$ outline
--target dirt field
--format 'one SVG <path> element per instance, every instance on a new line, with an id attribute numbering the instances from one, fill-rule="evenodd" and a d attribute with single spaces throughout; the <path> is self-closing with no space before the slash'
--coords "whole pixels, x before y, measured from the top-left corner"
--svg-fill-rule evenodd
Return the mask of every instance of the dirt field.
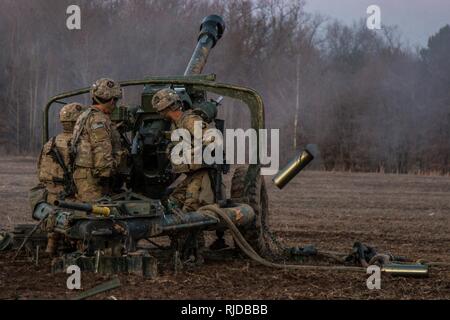
<path id="1" fill-rule="evenodd" d="M 383 251 L 418 259 L 450 263 L 450 177 L 341 173 L 307 172 L 302 173 L 282 191 L 276 189 L 268 179 L 271 216 L 271 229 L 289 245 L 315 244 L 319 249 L 349 252 L 355 241 L 360 241 Z M 275 270 L 256 265 L 247 259 L 229 261 L 208 261 L 200 268 L 190 269 L 176 275 L 166 270 L 157 280 L 143 280 L 140 276 L 120 275 L 121 287 L 95 297 L 102 300 L 113 294 L 117 299 L 357 299 L 450 299 L 450 267 L 432 267 L 430 277 L 425 279 L 399 278 L 383 275 L 380 290 L 368 290 L 366 286 L 366 275 L 345 272 L 317 271 L 312 272 Z M 37 267 L 27 261 L 11 262 L 13 252 L 0 253 L 0 299 L 58 298 L 62 299 L 73 297 L 76 293 L 66 289 L 67 274 L 50 274 L 49 259 L 43 257 Z M 27 199 L 27 190 L 34 184 L 35 167 L 34 158 L 1 158 L 0 163 L 0 229 L 11 230 L 14 223 L 31 222 Z M 109 276 L 82 273 L 82 289 L 87 289 L 106 281 Z"/>

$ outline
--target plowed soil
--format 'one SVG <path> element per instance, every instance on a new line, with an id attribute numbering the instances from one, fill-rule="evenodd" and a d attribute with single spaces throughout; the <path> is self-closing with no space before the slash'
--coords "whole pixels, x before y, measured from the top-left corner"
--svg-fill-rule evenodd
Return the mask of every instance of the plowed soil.
<path id="1" fill-rule="evenodd" d="M 270 228 L 286 245 L 299 246 L 313 244 L 320 249 L 350 253 L 354 241 L 360 241 L 376 248 L 381 252 L 389 252 L 411 258 L 450 264 L 450 177 L 305 171 L 297 177 L 283 190 L 277 190 L 267 178 L 270 206 Z M 94 299 L 106 299 L 112 295 L 118 299 L 450 299 L 450 266 L 431 266 L 429 278 L 415 278 L 395 277 L 382 274 L 381 290 L 369 290 L 366 285 L 367 275 L 359 273 L 323 271 L 286 271 L 260 266 L 245 258 L 221 261 L 206 260 L 204 266 L 187 269 L 176 274 L 169 268 L 161 268 L 161 275 L 153 280 L 144 280 L 141 276 L 120 274 L 121 287 L 98 295 Z M 75 297 L 79 292 L 66 289 L 67 274 L 50 274 L 50 259 L 42 254 L 38 266 L 24 258 L 12 263 L 13 252 L 0 252 L 0 299 L 63 299 Z M 12 230 L 14 224 L 32 222 L 27 200 L 27 192 L 35 183 L 35 158 L 0 158 L 0 230 Z M 83 290 L 91 288 L 108 280 L 110 276 L 83 272 L 81 281 Z"/>

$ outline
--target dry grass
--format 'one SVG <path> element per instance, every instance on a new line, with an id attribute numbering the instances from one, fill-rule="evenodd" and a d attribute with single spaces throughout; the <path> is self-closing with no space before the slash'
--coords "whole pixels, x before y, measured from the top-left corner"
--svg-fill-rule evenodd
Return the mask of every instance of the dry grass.
<path id="1" fill-rule="evenodd" d="M 392 174 L 323 172 L 306 171 L 298 176 L 283 190 L 276 189 L 268 178 L 271 215 L 270 221 L 271 229 L 289 245 L 314 244 L 321 249 L 348 252 L 356 240 L 375 246 L 380 250 L 417 259 L 450 263 L 450 178 L 445 176 L 403 175 Z M 119 299 L 285 299 L 450 299 L 450 270 L 446 267 L 435 267 L 431 269 L 430 277 L 425 279 L 382 277 L 382 290 L 367 290 L 365 275 L 348 273 L 289 271 L 275 270 L 255 265 L 244 258 L 231 261 L 208 261 L 203 266 L 174 275 L 171 269 L 163 269 L 160 278 L 153 280 L 142 280 L 139 276 L 121 275 L 122 287 L 95 298 L 103 299 L 112 294 Z M 49 266 L 50 262 L 45 256 L 38 267 L 26 262 L 10 263 L 12 253 L 0 253 L 0 298 L 69 297 L 75 294 L 65 289 L 66 274 L 51 275 Z M 9 230 L 15 223 L 31 221 L 26 199 L 26 191 L 35 183 L 33 159 L 8 158 L 0 160 L 0 226 Z M 106 280 L 106 276 L 86 273 L 82 277 L 83 288 L 90 288 Z"/>

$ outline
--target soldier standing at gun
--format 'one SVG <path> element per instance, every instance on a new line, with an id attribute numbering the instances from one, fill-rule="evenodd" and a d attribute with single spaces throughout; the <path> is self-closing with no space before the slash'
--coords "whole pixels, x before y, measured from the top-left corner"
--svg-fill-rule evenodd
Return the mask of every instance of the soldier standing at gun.
<path id="1" fill-rule="evenodd" d="M 215 193 L 212 187 L 210 176 L 211 166 L 202 163 L 197 165 L 193 163 L 176 165 L 171 161 L 173 173 L 183 173 L 188 176 L 173 190 L 168 199 L 169 206 L 180 208 L 184 212 L 188 212 L 195 211 L 205 205 L 215 203 Z M 194 142 L 194 127 L 196 122 L 201 123 L 202 130 L 208 128 L 208 125 L 201 116 L 189 110 L 184 112 L 181 110 L 182 106 L 182 101 L 178 94 L 172 89 L 162 89 L 155 94 L 152 100 L 153 107 L 165 118 L 172 122 L 172 129 L 186 129 L 191 134 L 191 142 Z M 215 250 L 228 247 L 227 246 L 223 237 L 223 232 L 216 232 L 217 237 L 209 248 Z M 213 142 L 213 138 L 207 138 L 203 137 L 202 142 L 203 147 Z M 193 159 L 194 147 L 192 144 L 192 156 L 191 160 Z"/>
<path id="2" fill-rule="evenodd" d="M 214 194 L 211 186 L 211 182 L 207 165 L 201 164 L 183 164 L 175 165 L 172 160 L 172 171 L 175 173 L 185 173 L 187 176 L 173 191 L 169 197 L 169 202 L 173 203 L 184 212 L 189 212 L 197 210 L 201 206 L 214 203 Z M 182 105 L 182 101 L 178 94 L 173 89 L 162 89 L 155 94 L 152 100 L 153 107 L 166 119 L 170 120 L 173 125 L 173 129 L 187 129 L 193 138 L 194 134 L 194 126 L 195 122 L 200 122 L 203 130 L 208 126 L 199 115 L 193 113 L 189 110 L 184 112 L 181 109 Z M 203 145 L 210 143 L 211 141 L 203 141 Z"/>
<path id="3" fill-rule="evenodd" d="M 71 146 L 71 153 L 74 163 L 74 180 L 78 191 L 77 196 L 79 200 L 87 202 L 92 202 L 104 196 L 109 196 L 112 192 L 113 181 L 117 176 L 117 170 L 126 152 L 121 146 L 120 135 L 111 121 L 110 117 L 116 106 L 118 100 L 122 98 L 122 90 L 119 84 L 110 79 L 103 78 L 96 81 L 91 88 L 91 96 L 93 105 L 90 107 L 79 117 L 74 129 Z"/>

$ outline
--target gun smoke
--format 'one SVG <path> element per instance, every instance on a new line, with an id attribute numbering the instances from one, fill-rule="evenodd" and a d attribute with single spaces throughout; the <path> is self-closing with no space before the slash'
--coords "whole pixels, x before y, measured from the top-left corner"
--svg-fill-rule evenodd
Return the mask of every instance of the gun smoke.
<path id="1" fill-rule="evenodd" d="M 126 0 L 79 0 L 82 17 L 81 30 L 67 30 L 65 11 L 72 1 L 62 0 L 31 1 L 23 0 L 2 0 L 0 4 L 0 70 L 0 94 L 3 104 L 3 115 L 0 119 L 0 152 L 11 154 L 37 154 L 41 145 L 42 109 L 48 98 L 61 92 L 89 86 L 95 79 L 106 76 L 119 80 L 144 78 L 149 76 L 182 74 L 189 59 L 196 40 L 199 21 L 206 15 L 214 13 L 224 16 L 228 30 L 211 54 L 204 73 L 217 73 L 219 82 L 230 82 L 254 88 L 264 97 L 267 128 L 280 128 L 280 166 L 284 164 L 307 143 L 315 143 L 321 154 L 316 168 L 334 170 L 449 174 L 450 167 L 450 26 L 445 26 L 430 37 L 427 47 L 418 49 L 406 46 L 395 28 L 386 26 L 380 31 L 367 30 L 364 20 L 347 25 L 305 12 L 304 1 L 277 1 L 257 0 L 253 1 L 149 0 L 136 1 Z M 226 99 L 219 113 L 230 128 L 249 128 L 250 119 L 237 102 Z M 139 91 L 127 90 L 124 103 L 139 104 Z M 50 124 L 53 135 L 58 129 L 56 109 Z"/>

